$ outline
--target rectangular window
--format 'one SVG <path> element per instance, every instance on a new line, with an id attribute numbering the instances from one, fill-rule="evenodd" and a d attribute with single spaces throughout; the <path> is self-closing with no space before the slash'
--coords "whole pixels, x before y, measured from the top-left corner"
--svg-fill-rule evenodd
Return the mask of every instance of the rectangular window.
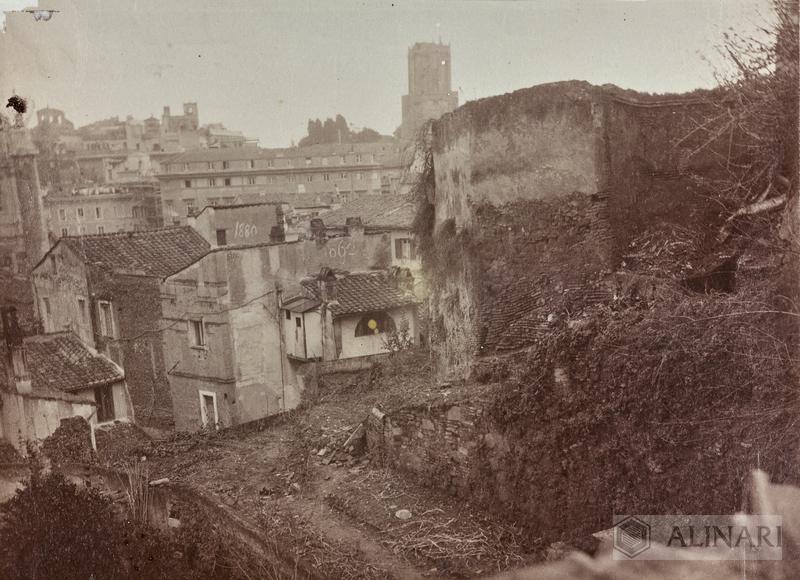
<path id="1" fill-rule="evenodd" d="M 395 259 L 411 259 L 410 245 L 411 247 L 410 240 L 406 238 L 396 238 L 395 241 Z"/>
<path id="2" fill-rule="evenodd" d="M 83 298 L 78 298 L 78 303 L 79 311 L 82 323 L 88 323 L 88 314 L 86 300 Z"/>
<path id="3" fill-rule="evenodd" d="M 184 187 L 187 188 L 191 188 L 191 180 L 184 180 Z"/>
<path id="4" fill-rule="evenodd" d="M 216 182 L 215 178 L 209 178 L 208 181 L 208 186 L 210 187 L 214 187 L 216 186 Z"/>
<path id="5" fill-rule="evenodd" d="M 65 221 L 66 219 L 66 213 L 65 209 L 59 209 L 58 211 L 59 215 L 59 218 L 61 221 Z"/>
<path id="6" fill-rule="evenodd" d="M 212 206 L 216 206 L 219 205 L 220 198 L 212 197 L 210 198 L 208 198 L 208 205 Z"/>
<path id="7" fill-rule="evenodd" d="M 115 413 L 112 386 L 110 385 L 100 387 L 96 387 L 94 390 L 94 395 L 97 408 L 97 419 L 99 423 L 111 421 L 115 418 Z"/>
<path id="8" fill-rule="evenodd" d="M 323 176 L 323 180 L 326 181 L 330 181 L 330 174 L 326 173 L 324 173 Z"/>
<path id="9" fill-rule="evenodd" d="M 68 228 L 62 228 L 61 231 L 61 236 L 64 237 L 68 236 L 69 234 Z"/>
<path id="10" fill-rule="evenodd" d="M 267 163 L 267 167 L 271 168 L 275 165 L 274 164 L 273 160 L 268 160 Z"/>
<path id="11" fill-rule="evenodd" d="M 231 184 L 231 178 L 225 178 L 224 181 L 224 185 L 226 186 L 230 186 Z"/>
<path id="12" fill-rule="evenodd" d="M 227 233 L 225 229 L 217 229 L 216 232 L 217 246 L 223 246 L 227 245 Z"/>
<path id="13" fill-rule="evenodd" d="M 98 226 L 97 229 L 97 233 L 100 234 L 104 234 L 105 232 L 104 227 L 102 226 Z"/>
<path id="14" fill-rule="evenodd" d="M 100 207 L 96 207 L 95 210 L 95 215 L 97 219 L 101 219 L 102 215 L 101 209 Z"/>
<path id="15" fill-rule="evenodd" d="M 113 312 L 111 303 L 107 301 L 98 301 L 98 310 L 100 330 L 101 335 L 105 337 L 115 337 L 114 329 Z"/>
<path id="16" fill-rule="evenodd" d="M 202 319 L 198 320 L 191 320 L 190 323 L 191 328 L 190 333 L 191 333 L 192 345 L 196 347 L 203 347 L 206 345 L 205 338 L 204 325 Z"/>
<path id="17" fill-rule="evenodd" d="M 248 177 L 247 178 L 247 184 L 252 185 L 256 184 L 256 179 L 254 176 L 250 176 Z"/>
<path id="18" fill-rule="evenodd" d="M 310 157 L 306 157 L 305 160 L 305 164 L 308 166 L 310 166 L 312 162 L 312 158 Z"/>
<path id="19" fill-rule="evenodd" d="M 80 217 L 84 217 L 84 209 L 82 208 L 77 208 L 77 216 Z"/>
<path id="20" fill-rule="evenodd" d="M 307 174 L 307 181 L 309 182 L 313 182 L 313 174 L 309 174 L 308 176 Z"/>
<path id="21" fill-rule="evenodd" d="M 212 162 L 208 162 L 207 164 L 207 168 L 210 169 L 214 169 L 214 163 Z"/>
<path id="22" fill-rule="evenodd" d="M 362 161 L 362 157 L 360 154 L 356 154 L 355 157 L 355 163 L 361 163 Z"/>
<path id="23" fill-rule="evenodd" d="M 222 164 L 222 168 L 225 169 L 229 169 L 229 162 L 227 161 L 223 161 Z"/>
<path id="24" fill-rule="evenodd" d="M 285 313 L 286 320 L 291 320 L 291 312 L 288 310 L 286 310 Z"/>
<path id="25" fill-rule="evenodd" d="M 246 166 L 250 169 L 254 169 L 255 167 L 255 161 L 253 160 L 248 160 L 248 165 Z"/>
<path id="26" fill-rule="evenodd" d="M 340 174 L 340 178 L 342 179 L 346 179 L 347 178 L 347 174 L 345 172 L 341 172 Z"/>
<path id="27" fill-rule="evenodd" d="M 295 318 L 296 326 L 298 328 L 302 327 L 302 320 L 299 316 Z"/>
<path id="28" fill-rule="evenodd" d="M 49 298 L 45 297 L 42 300 L 44 314 L 49 317 L 51 314 L 51 307 L 50 303 Z"/>
<path id="29" fill-rule="evenodd" d="M 50 259 L 51 267 L 52 270 L 54 275 L 57 275 L 58 271 L 56 257 L 55 255 L 50 255 Z"/>

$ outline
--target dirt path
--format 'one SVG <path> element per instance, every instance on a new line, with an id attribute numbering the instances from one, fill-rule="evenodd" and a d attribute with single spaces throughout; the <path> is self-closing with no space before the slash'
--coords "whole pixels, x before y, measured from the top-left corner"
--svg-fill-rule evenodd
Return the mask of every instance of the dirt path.
<path id="1" fill-rule="evenodd" d="M 294 487 L 291 463 L 293 438 L 291 429 L 286 426 L 279 426 L 241 440 L 229 439 L 212 440 L 184 455 L 180 455 L 157 462 L 158 476 L 169 476 L 175 481 L 194 486 L 229 508 L 251 524 L 258 525 L 260 513 L 281 513 L 283 517 L 298 519 L 310 526 L 332 545 L 345 544 L 361 555 L 366 562 L 379 570 L 382 577 L 404 580 L 415 580 L 434 577 L 416 569 L 371 537 L 369 530 L 326 505 L 325 498 L 338 484 L 347 469 L 324 465 L 315 465 L 309 470 L 307 479 Z M 293 460 L 297 462 L 296 452 Z"/>

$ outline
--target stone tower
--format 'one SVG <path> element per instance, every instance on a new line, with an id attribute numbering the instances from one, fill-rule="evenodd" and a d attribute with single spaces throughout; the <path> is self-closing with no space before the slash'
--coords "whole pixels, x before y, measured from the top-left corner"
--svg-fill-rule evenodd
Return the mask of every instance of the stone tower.
<path id="1" fill-rule="evenodd" d="M 26 276 L 48 249 L 48 242 L 44 220 L 42 197 L 36 160 L 37 151 L 31 139 L 30 132 L 24 128 L 13 128 L 6 125 L 0 131 L 0 272 L 7 275 Z"/>
<path id="2" fill-rule="evenodd" d="M 409 85 L 408 94 L 402 97 L 402 123 L 400 133 L 401 139 L 414 141 L 420 128 L 427 120 L 438 118 L 442 115 L 455 109 L 458 105 L 458 94 L 451 90 L 451 54 L 449 45 L 438 43 L 417 43 L 408 51 L 408 73 Z"/>

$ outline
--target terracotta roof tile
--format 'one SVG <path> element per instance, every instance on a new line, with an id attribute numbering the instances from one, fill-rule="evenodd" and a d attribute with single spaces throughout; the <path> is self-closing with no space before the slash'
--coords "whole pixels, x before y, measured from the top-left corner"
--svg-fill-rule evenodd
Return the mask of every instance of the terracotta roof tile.
<path id="1" fill-rule="evenodd" d="M 318 215 L 327 226 L 338 227 L 345 226 L 348 217 L 360 217 L 364 226 L 395 228 L 400 229 L 410 229 L 413 223 L 415 212 L 414 204 L 405 196 L 391 195 L 367 195 L 348 203 L 337 209 Z"/>
<path id="2" fill-rule="evenodd" d="M 102 266 L 115 271 L 133 271 L 165 278 L 195 262 L 209 251 L 210 245 L 199 233 L 189 226 L 183 226 L 159 229 L 86 236 L 66 237 L 60 240 L 65 243 L 88 263 Z"/>
<path id="3" fill-rule="evenodd" d="M 124 379 L 122 369 L 102 355 L 96 353 L 88 348 L 73 333 L 58 333 L 26 337 L 25 342 L 29 370 L 34 392 L 46 392 L 54 390 L 68 393 L 97 386 L 115 383 Z"/>
<path id="4" fill-rule="evenodd" d="M 335 292 L 336 300 L 328 303 L 330 309 L 334 317 L 338 317 L 354 314 L 380 311 L 417 303 L 417 299 L 413 292 L 400 289 L 394 286 L 386 272 L 348 273 L 336 279 Z M 302 283 L 308 294 L 319 301 L 320 293 L 316 279 L 306 279 Z"/>

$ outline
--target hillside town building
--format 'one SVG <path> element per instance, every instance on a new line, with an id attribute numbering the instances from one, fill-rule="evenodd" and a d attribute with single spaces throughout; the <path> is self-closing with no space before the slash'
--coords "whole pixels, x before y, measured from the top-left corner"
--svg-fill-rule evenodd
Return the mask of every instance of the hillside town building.
<path id="1" fill-rule="evenodd" d="M 317 206 L 329 205 L 372 194 L 393 194 L 401 191 L 403 172 L 401 153 L 397 141 L 389 137 L 379 141 L 367 143 L 321 144 L 289 149 L 229 148 L 199 150 L 178 154 L 162 164 L 162 172 L 157 176 L 161 186 L 164 218 L 168 223 L 185 224 L 188 216 L 207 205 L 278 201 L 308 206 L 308 198 L 312 195 Z"/>
<path id="2" fill-rule="evenodd" d="M 169 363 L 164 358 L 162 336 L 164 316 L 161 307 L 162 282 L 168 276 L 193 263 L 208 252 L 210 246 L 196 231 L 186 227 L 60 238 L 31 273 L 38 316 L 46 333 L 71 331 L 82 341 L 124 368 L 137 424 L 155 433 L 173 428 L 172 399 L 168 377 Z"/>
<path id="3" fill-rule="evenodd" d="M 26 442 L 42 441 L 58 428 L 62 419 L 78 416 L 87 420 L 93 429 L 121 421 L 130 422 L 134 420 L 133 411 L 123 371 L 120 367 L 97 352 L 70 331 L 28 335 L 19 327 L 14 307 L 4 307 L 2 311 L 2 326 L 0 336 L 0 437 L 13 445 L 24 455 Z"/>
<path id="4" fill-rule="evenodd" d="M 144 182 L 121 185 L 74 188 L 67 193 L 52 191 L 44 198 L 44 207 L 49 238 L 54 239 L 67 236 L 110 233 L 158 228 L 162 225 L 160 194 L 155 183 Z"/>

